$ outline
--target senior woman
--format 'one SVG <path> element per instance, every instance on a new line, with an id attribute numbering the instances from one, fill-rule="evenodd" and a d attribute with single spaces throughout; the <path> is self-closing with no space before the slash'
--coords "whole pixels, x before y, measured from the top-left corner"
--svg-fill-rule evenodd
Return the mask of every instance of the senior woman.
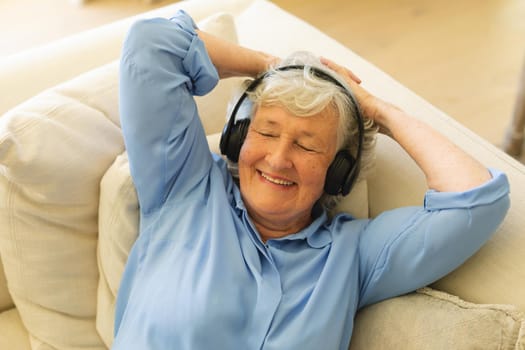
<path id="1" fill-rule="evenodd" d="M 116 315 L 114 349 L 347 349 L 351 338 L 355 313 L 363 306 L 416 289 L 438 279 L 462 263 L 486 241 L 504 217 L 509 204 L 507 177 L 496 170 L 488 170 L 432 129 L 363 90 L 349 70 L 325 59 L 310 69 L 300 56 L 278 63 L 274 57 L 228 43 L 198 30 L 189 15 L 181 11 L 174 18 L 140 21 L 132 27 L 124 45 L 121 61 L 120 97 L 122 125 L 140 207 L 140 235 L 131 252 L 119 291 Z M 426 175 L 429 188 L 421 207 L 395 209 L 370 220 L 357 220 L 346 214 L 328 216 L 325 207 L 333 198 L 347 193 L 359 168 L 366 168 L 370 160 L 374 128 L 372 122 L 388 133 L 414 158 Z M 228 140 L 221 141 L 229 159 L 238 165 L 238 182 L 233 178 L 223 158 L 210 153 L 193 97 L 211 91 L 220 77 L 245 76 L 258 77 L 245 94 L 250 118 L 231 155 Z M 341 184 L 333 188 L 326 184 L 332 167 L 338 168 L 341 151 L 343 168 Z M 243 116 L 236 115 L 228 125 L 235 126 Z M 358 103 L 367 120 L 361 119 Z M 276 62 L 279 68 L 267 70 Z"/>

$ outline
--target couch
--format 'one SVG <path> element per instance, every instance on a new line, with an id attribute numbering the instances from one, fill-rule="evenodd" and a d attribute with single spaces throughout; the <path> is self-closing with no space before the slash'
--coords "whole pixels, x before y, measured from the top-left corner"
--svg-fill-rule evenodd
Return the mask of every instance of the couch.
<path id="1" fill-rule="evenodd" d="M 323 33 L 266 0 L 192 0 L 177 3 L 66 38 L 59 41 L 5 58 L 0 61 L 0 212 L 0 349 L 109 349 L 112 342 L 115 298 L 128 252 L 137 235 L 138 206 L 121 133 L 118 108 L 118 58 L 123 38 L 131 23 L 139 17 L 170 16 L 182 7 L 193 16 L 202 29 L 247 46 L 283 56 L 292 51 L 306 49 L 344 63 L 356 72 L 367 89 L 430 124 L 486 165 L 507 172 L 511 186 L 511 207 L 505 220 L 488 243 L 460 267 L 435 283 L 408 294 L 366 307 L 357 314 L 351 349 L 525 349 L 525 173 L 525 167 L 424 100 L 382 71 Z M 359 182 L 338 209 L 349 211 L 357 217 L 373 217 L 390 208 L 420 204 L 426 189 L 423 174 L 401 148 L 387 136 L 379 136 L 377 146 L 375 168 L 367 178 Z M 217 151 L 218 132 L 223 128 L 228 98 L 239 83 L 239 79 L 226 79 L 210 94 L 197 100 L 211 149 Z"/>

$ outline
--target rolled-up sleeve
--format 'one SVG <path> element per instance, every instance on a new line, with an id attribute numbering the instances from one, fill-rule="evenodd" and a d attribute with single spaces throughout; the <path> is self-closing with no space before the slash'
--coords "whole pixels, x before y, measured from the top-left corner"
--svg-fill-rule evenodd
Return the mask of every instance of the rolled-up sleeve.
<path id="1" fill-rule="evenodd" d="M 496 170 L 490 169 L 493 178 L 479 187 L 463 192 L 444 192 L 428 191 L 425 196 L 423 207 L 407 207 L 386 212 L 371 221 L 361 235 L 359 251 L 360 257 L 360 273 L 362 277 L 360 289 L 360 307 L 391 297 L 403 294 L 433 282 L 455 269 L 476 252 L 491 236 L 504 219 L 510 205 L 509 195 L 509 185 L 506 175 Z"/>
<path id="2" fill-rule="evenodd" d="M 205 94 L 214 88 L 218 81 L 218 74 L 208 55 L 203 43 L 196 34 L 194 21 L 184 12 L 180 11 L 171 20 L 159 18 L 144 20 L 135 23 L 131 28 L 124 43 L 120 64 L 120 86 L 119 97 L 121 120 L 126 147 L 129 156 L 131 173 L 137 190 L 141 211 L 147 213 L 163 204 L 170 192 L 182 193 L 192 187 L 192 182 L 198 182 L 209 171 L 212 161 L 193 96 Z"/>

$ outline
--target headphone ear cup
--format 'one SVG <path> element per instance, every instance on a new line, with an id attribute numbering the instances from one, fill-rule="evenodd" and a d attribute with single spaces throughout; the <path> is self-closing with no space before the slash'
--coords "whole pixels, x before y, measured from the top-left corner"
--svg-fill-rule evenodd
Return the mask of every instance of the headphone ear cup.
<path id="1" fill-rule="evenodd" d="M 246 137 L 249 127 L 250 123 L 250 119 L 245 119 L 239 120 L 230 128 L 227 126 L 223 131 L 221 136 L 220 145 L 221 153 L 227 156 L 229 160 L 234 162 L 238 162 L 240 151 Z"/>
<path id="2" fill-rule="evenodd" d="M 346 151 L 344 150 L 338 152 L 329 167 L 327 171 L 324 188 L 325 193 L 332 195 L 342 194 L 343 196 L 348 194 L 357 176 L 358 171 L 357 170 L 358 167 L 356 163 L 355 158 Z"/>
<path id="3" fill-rule="evenodd" d="M 348 195 L 350 192 L 357 179 L 359 172 L 359 166 L 357 162 L 356 163 L 353 157 L 352 157 L 354 164 L 351 169 L 349 173 L 346 177 L 346 180 L 342 186 L 341 193 L 344 196 Z"/>
<path id="4" fill-rule="evenodd" d="M 230 127 L 230 123 L 226 123 L 221 134 L 220 142 L 219 145 L 221 154 L 226 155 L 227 155 L 227 150 L 229 141 Z"/>

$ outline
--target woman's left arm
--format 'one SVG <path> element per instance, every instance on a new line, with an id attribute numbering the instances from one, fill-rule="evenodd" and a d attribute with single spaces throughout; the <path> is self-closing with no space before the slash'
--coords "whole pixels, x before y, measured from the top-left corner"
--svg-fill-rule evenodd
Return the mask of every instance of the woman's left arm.
<path id="1" fill-rule="evenodd" d="M 360 238 L 359 246 L 360 272 L 362 279 L 360 285 L 360 307 L 382 300 L 406 293 L 431 283 L 451 272 L 463 263 L 486 243 L 504 219 L 510 204 L 507 177 L 497 170 L 491 170 L 491 179 L 480 186 L 464 192 L 448 192 L 428 191 L 425 196 L 424 205 L 420 207 L 407 207 L 386 211 L 370 221 Z"/>
<path id="2" fill-rule="evenodd" d="M 371 95 L 368 99 L 375 100 L 366 108 L 372 109 L 370 117 L 394 139 L 399 143 L 402 147 L 415 161 L 425 174 L 428 187 L 439 192 L 462 192 L 479 186 L 489 180 L 491 176 L 486 167 L 469 155 L 440 133 L 425 123 L 409 115 L 400 109 Z M 366 94 L 362 88 L 361 94 Z"/>
<path id="3" fill-rule="evenodd" d="M 509 185 L 505 174 L 493 169 L 488 169 L 433 128 L 396 107 L 374 96 L 361 87 L 351 72 L 345 68 L 325 59 L 324 63 L 345 78 L 356 96 L 365 115 L 374 120 L 381 130 L 396 140 L 415 161 L 425 174 L 428 186 L 431 190 L 426 193 L 423 206 L 400 208 L 383 213 L 370 221 L 359 242 L 361 277 L 360 307 L 387 298 L 406 293 L 435 281 L 459 266 L 482 246 L 496 230 L 503 220 L 509 207 Z"/>

